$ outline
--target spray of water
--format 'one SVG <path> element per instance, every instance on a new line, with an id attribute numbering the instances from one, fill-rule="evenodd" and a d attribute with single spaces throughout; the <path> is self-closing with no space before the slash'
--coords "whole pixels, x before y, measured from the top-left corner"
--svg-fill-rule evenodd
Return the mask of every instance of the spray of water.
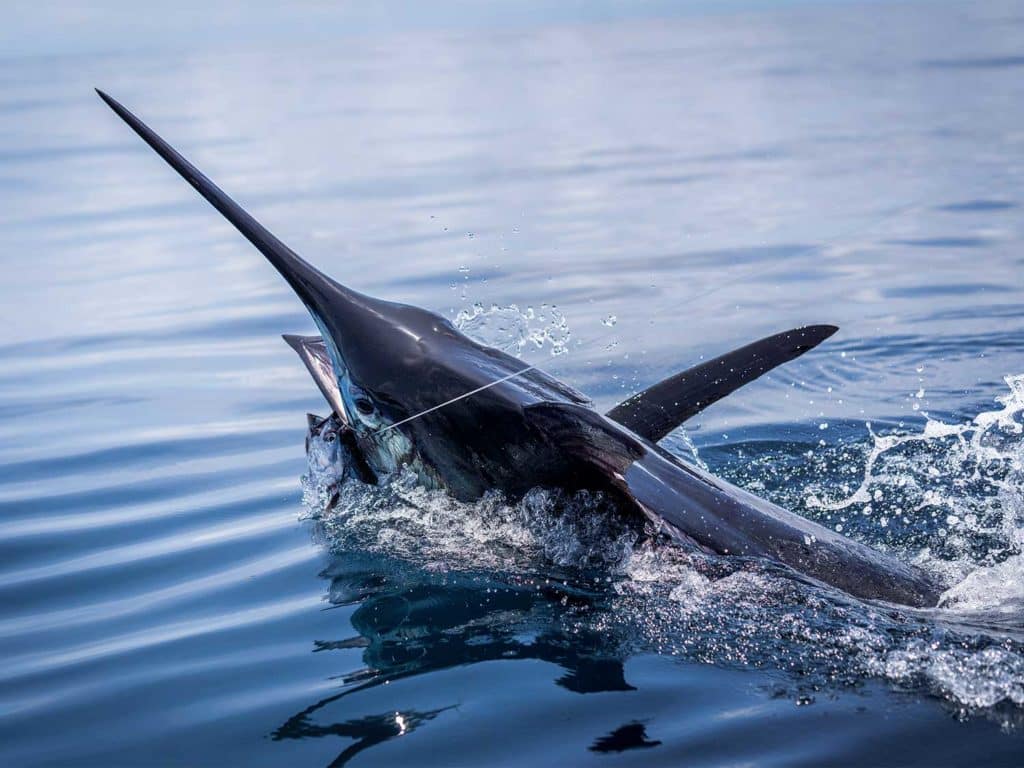
<path id="1" fill-rule="evenodd" d="M 538 489 L 514 504 L 494 494 L 470 505 L 419 487 L 411 473 L 401 472 L 375 488 L 344 478 L 326 447 L 310 442 L 310 469 L 304 481 L 306 507 L 327 547 L 403 558 L 429 572 L 484 571 L 510 578 L 577 580 L 603 584 L 602 607 L 579 614 L 580 631 L 607 633 L 627 648 L 740 667 L 761 666 L 791 672 L 793 698 L 806 704 L 821 691 L 874 678 L 941 698 L 962 716 L 980 712 L 1012 728 L 1024 718 L 1024 428 L 1024 377 L 1007 377 L 1008 390 L 997 407 L 957 424 L 927 418 L 922 429 L 880 432 L 851 426 L 851 438 L 808 452 L 806 442 L 776 444 L 754 455 L 740 444 L 743 461 L 714 461 L 715 469 L 735 481 L 852 536 L 911 559 L 943 575 L 951 585 L 938 610 L 895 612 L 796 582 L 765 563 L 701 555 L 661 545 L 599 494 L 568 494 Z M 665 444 L 682 455 L 699 460 L 694 445 L 675 436 Z"/>
<path id="2" fill-rule="evenodd" d="M 854 520 L 886 531 L 889 542 L 906 551 L 917 551 L 918 561 L 940 572 L 955 586 L 943 597 L 943 605 L 973 609 L 994 608 L 1005 602 L 1012 609 L 1024 600 L 1024 400 L 1024 376 L 1006 376 L 1008 393 L 996 399 L 1001 407 L 983 412 L 961 423 L 948 423 L 927 416 L 922 431 L 878 434 L 867 424 L 870 441 L 859 481 L 854 489 L 839 493 L 816 483 L 807 488 L 804 500 L 809 510 L 823 515 L 837 527 Z M 824 451 L 814 459 L 827 478 L 830 463 L 837 462 L 836 452 Z"/>
<path id="3" fill-rule="evenodd" d="M 544 304 L 537 309 L 529 305 L 522 311 L 515 303 L 506 306 L 492 305 L 486 309 L 481 303 L 474 303 L 471 308 L 460 310 L 454 321 L 455 326 L 465 334 L 480 342 L 517 356 L 529 348 L 543 349 L 548 348 L 552 356 L 564 355 L 569 349 L 571 334 L 566 318 L 555 306 Z"/>

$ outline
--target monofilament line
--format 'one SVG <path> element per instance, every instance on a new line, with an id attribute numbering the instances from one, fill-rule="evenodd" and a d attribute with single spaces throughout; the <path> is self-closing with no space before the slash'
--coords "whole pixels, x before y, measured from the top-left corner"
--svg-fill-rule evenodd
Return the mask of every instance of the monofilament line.
<path id="1" fill-rule="evenodd" d="M 520 370 L 453 398 L 424 410 L 397 422 L 377 430 L 374 434 L 380 434 L 394 428 L 407 423 L 439 409 L 481 392 L 485 390 L 535 369 L 536 365 L 530 365 Z"/>

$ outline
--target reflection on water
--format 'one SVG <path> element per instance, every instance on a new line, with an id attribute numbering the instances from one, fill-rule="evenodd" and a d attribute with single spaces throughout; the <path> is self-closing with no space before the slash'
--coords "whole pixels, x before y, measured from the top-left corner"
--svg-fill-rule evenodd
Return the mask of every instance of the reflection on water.
<path id="1" fill-rule="evenodd" d="M 460 687 L 444 687 L 433 697 L 447 703 L 426 710 L 404 707 L 402 695 L 383 697 L 392 707 L 356 718 L 360 698 L 412 679 L 430 680 L 443 671 L 497 662 L 538 661 L 557 669 L 545 677 L 554 685 L 573 694 L 622 695 L 639 691 L 626 671 L 630 659 L 658 654 L 733 669 L 759 668 L 784 672 L 765 686 L 772 700 L 799 706 L 842 697 L 862 700 L 857 710 L 871 705 L 873 689 L 864 685 L 874 676 L 887 677 L 921 693 L 938 693 L 953 716 L 993 720 L 1012 733 L 1022 726 L 1020 688 L 1024 639 L 1020 632 L 987 637 L 988 630 L 965 615 L 944 617 L 934 612 L 876 610 L 833 594 L 818 594 L 754 564 L 696 563 L 670 549 L 643 546 L 622 569 L 558 569 L 542 558 L 537 572 L 522 570 L 500 576 L 488 571 L 438 569 L 410 559 L 359 550 L 335 552 L 320 576 L 327 581 L 330 606 L 355 608 L 347 621 L 354 633 L 313 642 L 313 652 L 344 658 L 330 678 L 337 688 L 303 707 L 273 731 L 273 740 L 339 737 L 348 743 L 328 765 L 342 765 L 365 749 L 406 735 L 440 717 L 457 717 L 465 695 Z M 662 745 L 647 729 L 672 728 L 663 716 L 628 722 L 590 737 L 588 751 L 607 754 Z M 318 538 L 333 536 L 317 523 Z M 947 678 L 937 680 L 936 664 Z M 361 663 L 352 667 L 353 652 Z"/>
<path id="2" fill-rule="evenodd" d="M 658 746 L 662 742 L 648 739 L 646 732 L 646 726 L 639 722 L 631 722 L 596 740 L 590 748 L 592 751 L 605 753 L 620 752 L 630 749 L 644 749 Z"/>
<path id="3" fill-rule="evenodd" d="M 785 672 L 772 686 L 772 696 L 804 705 L 860 689 L 866 681 L 881 678 L 923 695 L 936 695 L 958 718 L 987 718 L 1014 732 L 1020 725 L 1024 702 L 1024 617 L 1014 540 L 1020 531 L 1015 508 L 1002 511 L 1008 542 L 1001 555 L 959 560 L 955 584 L 939 609 L 917 610 L 862 603 L 765 563 L 686 552 L 629 528 L 610 504 L 598 497 L 536 492 L 514 505 L 495 498 L 469 505 L 418 487 L 411 472 L 373 488 L 340 476 L 338 468 L 318 462 L 319 441 L 312 437 L 306 495 L 318 539 L 336 554 L 322 576 L 330 580 L 329 599 L 334 606 L 356 606 L 350 620 L 358 635 L 335 641 L 316 641 L 316 651 L 361 649 L 363 666 L 340 676 L 343 689 L 310 705 L 274 733 L 276 738 L 342 733 L 334 726 L 313 725 L 310 718 L 368 690 L 456 667 L 502 660 L 537 660 L 561 668 L 555 684 L 574 693 L 635 692 L 624 669 L 629 659 L 651 653 L 736 669 L 758 668 Z M 878 473 L 878 454 L 904 443 L 924 443 L 948 462 L 964 459 L 941 441 L 950 434 L 976 434 L 971 450 L 988 450 L 986 471 L 1005 480 L 1004 464 L 1016 472 L 1021 438 L 1018 391 L 1002 397 L 1003 410 L 980 413 L 971 424 L 940 430 L 930 421 L 923 434 L 880 439 L 861 462 L 865 480 L 849 501 L 830 505 L 839 510 L 858 499 L 879 506 L 882 526 L 864 520 L 849 533 L 881 547 L 919 547 L 920 525 L 891 536 L 883 494 L 863 491 L 890 477 L 898 487 L 930 466 L 917 455 L 895 475 Z M 763 445 L 752 465 L 736 462 L 726 467 L 747 484 L 796 507 L 805 487 L 778 459 L 810 461 L 816 486 L 842 486 L 852 446 L 803 456 L 799 441 Z M 646 738 L 646 723 L 632 722 L 594 740 L 591 751 L 616 751 L 659 744 Z M 937 546 L 928 564 L 948 576 L 955 566 Z M 985 504 L 970 484 L 960 482 L 961 503 Z M 1016 494 L 1021 484 L 1011 479 L 1003 489 Z M 941 543 L 948 535 L 940 529 L 931 533 Z M 751 449 L 747 442 L 729 448 L 741 452 Z M 388 737 L 403 735 L 389 724 Z"/>
<path id="4" fill-rule="evenodd" d="M 1024 369 L 1022 22 L 1018 3 L 660 3 L 431 3 L 429 9 L 319 4 L 229 12 L 217 2 L 183 1 L 141 20 L 120 0 L 107 4 L 45 3 L 6 12 L 0 34 L 0 626 L 0 765 L 358 765 L 859 764 L 1020 764 L 1023 702 L 1020 408 L 995 405 Z M 304 413 L 324 410 L 319 394 L 278 334 L 314 332 L 310 318 L 275 273 L 97 100 L 99 85 L 142 115 L 299 252 L 358 290 L 439 310 L 482 335 L 511 334 L 509 348 L 586 393 L 603 409 L 679 368 L 788 327 L 826 321 L 842 328 L 827 344 L 711 408 L 667 445 L 760 494 L 937 571 L 952 588 L 938 612 L 895 612 L 804 586 L 761 564 L 706 559 L 653 546 L 598 499 L 534 493 L 522 503 L 453 504 L 401 481 L 372 492 L 350 485 L 337 514 L 306 513 L 302 501 Z"/>
<path id="5" fill-rule="evenodd" d="M 328 601 L 335 606 L 358 605 L 350 618 L 357 635 L 337 640 L 316 640 L 315 652 L 361 649 L 363 667 L 338 676 L 344 689 L 307 706 L 274 731 L 273 739 L 291 739 L 337 735 L 356 740 L 332 765 L 341 765 L 361 750 L 385 740 L 401 736 L 458 705 L 459 693 L 451 690 L 451 706 L 426 712 L 398 711 L 349 721 L 344 718 L 346 699 L 375 687 L 395 683 L 406 677 L 428 675 L 441 670 L 491 661 L 533 659 L 557 665 L 564 671 L 555 684 L 578 694 L 635 690 L 625 679 L 621 651 L 614 639 L 598 631 L 582 631 L 572 617 L 595 610 L 600 596 L 543 579 L 524 579 L 516 583 L 500 582 L 485 574 L 432 574 L 405 561 L 353 552 L 335 554 L 321 575 L 330 581 Z"/>

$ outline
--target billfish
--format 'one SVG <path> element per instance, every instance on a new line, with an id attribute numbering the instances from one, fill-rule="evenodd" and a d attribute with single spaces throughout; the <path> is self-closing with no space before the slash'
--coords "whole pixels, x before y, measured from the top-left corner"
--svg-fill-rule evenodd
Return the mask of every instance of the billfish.
<path id="1" fill-rule="evenodd" d="M 766 501 L 676 457 L 657 443 L 685 420 L 769 370 L 812 349 L 838 330 L 830 325 L 806 326 L 770 336 L 674 375 L 601 414 L 583 394 L 532 365 L 467 337 L 442 316 L 418 307 L 368 296 L 332 279 L 301 258 L 133 114 L 106 93 L 96 91 L 113 111 L 252 243 L 289 284 L 310 313 L 321 334 L 315 337 L 285 336 L 305 364 L 333 411 L 327 421 L 310 423 L 314 430 L 337 441 L 338 452 L 359 480 L 374 483 L 404 466 L 412 469 L 424 486 L 443 489 L 460 501 L 472 501 L 495 489 L 513 500 L 535 487 L 607 492 L 624 514 L 643 515 L 674 542 L 709 553 L 771 560 L 808 578 L 861 598 L 919 607 L 936 606 L 942 589 L 927 572 Z"/>

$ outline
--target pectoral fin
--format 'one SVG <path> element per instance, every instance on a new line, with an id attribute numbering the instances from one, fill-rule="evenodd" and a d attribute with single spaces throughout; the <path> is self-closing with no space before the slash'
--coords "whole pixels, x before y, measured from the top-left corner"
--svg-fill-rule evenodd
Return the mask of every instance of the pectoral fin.
<path id="1" fill-rule="evenodd" d="M 793 360 L 834 334 L 839 328 L 831 325 L 815 325 L 794 329 L 762 339 L 665 379 L 620 404 L 607 413 L 608 417 L 649 440 L 658 441 L 681 424 L 710 405 L 783 363 Z"/>

